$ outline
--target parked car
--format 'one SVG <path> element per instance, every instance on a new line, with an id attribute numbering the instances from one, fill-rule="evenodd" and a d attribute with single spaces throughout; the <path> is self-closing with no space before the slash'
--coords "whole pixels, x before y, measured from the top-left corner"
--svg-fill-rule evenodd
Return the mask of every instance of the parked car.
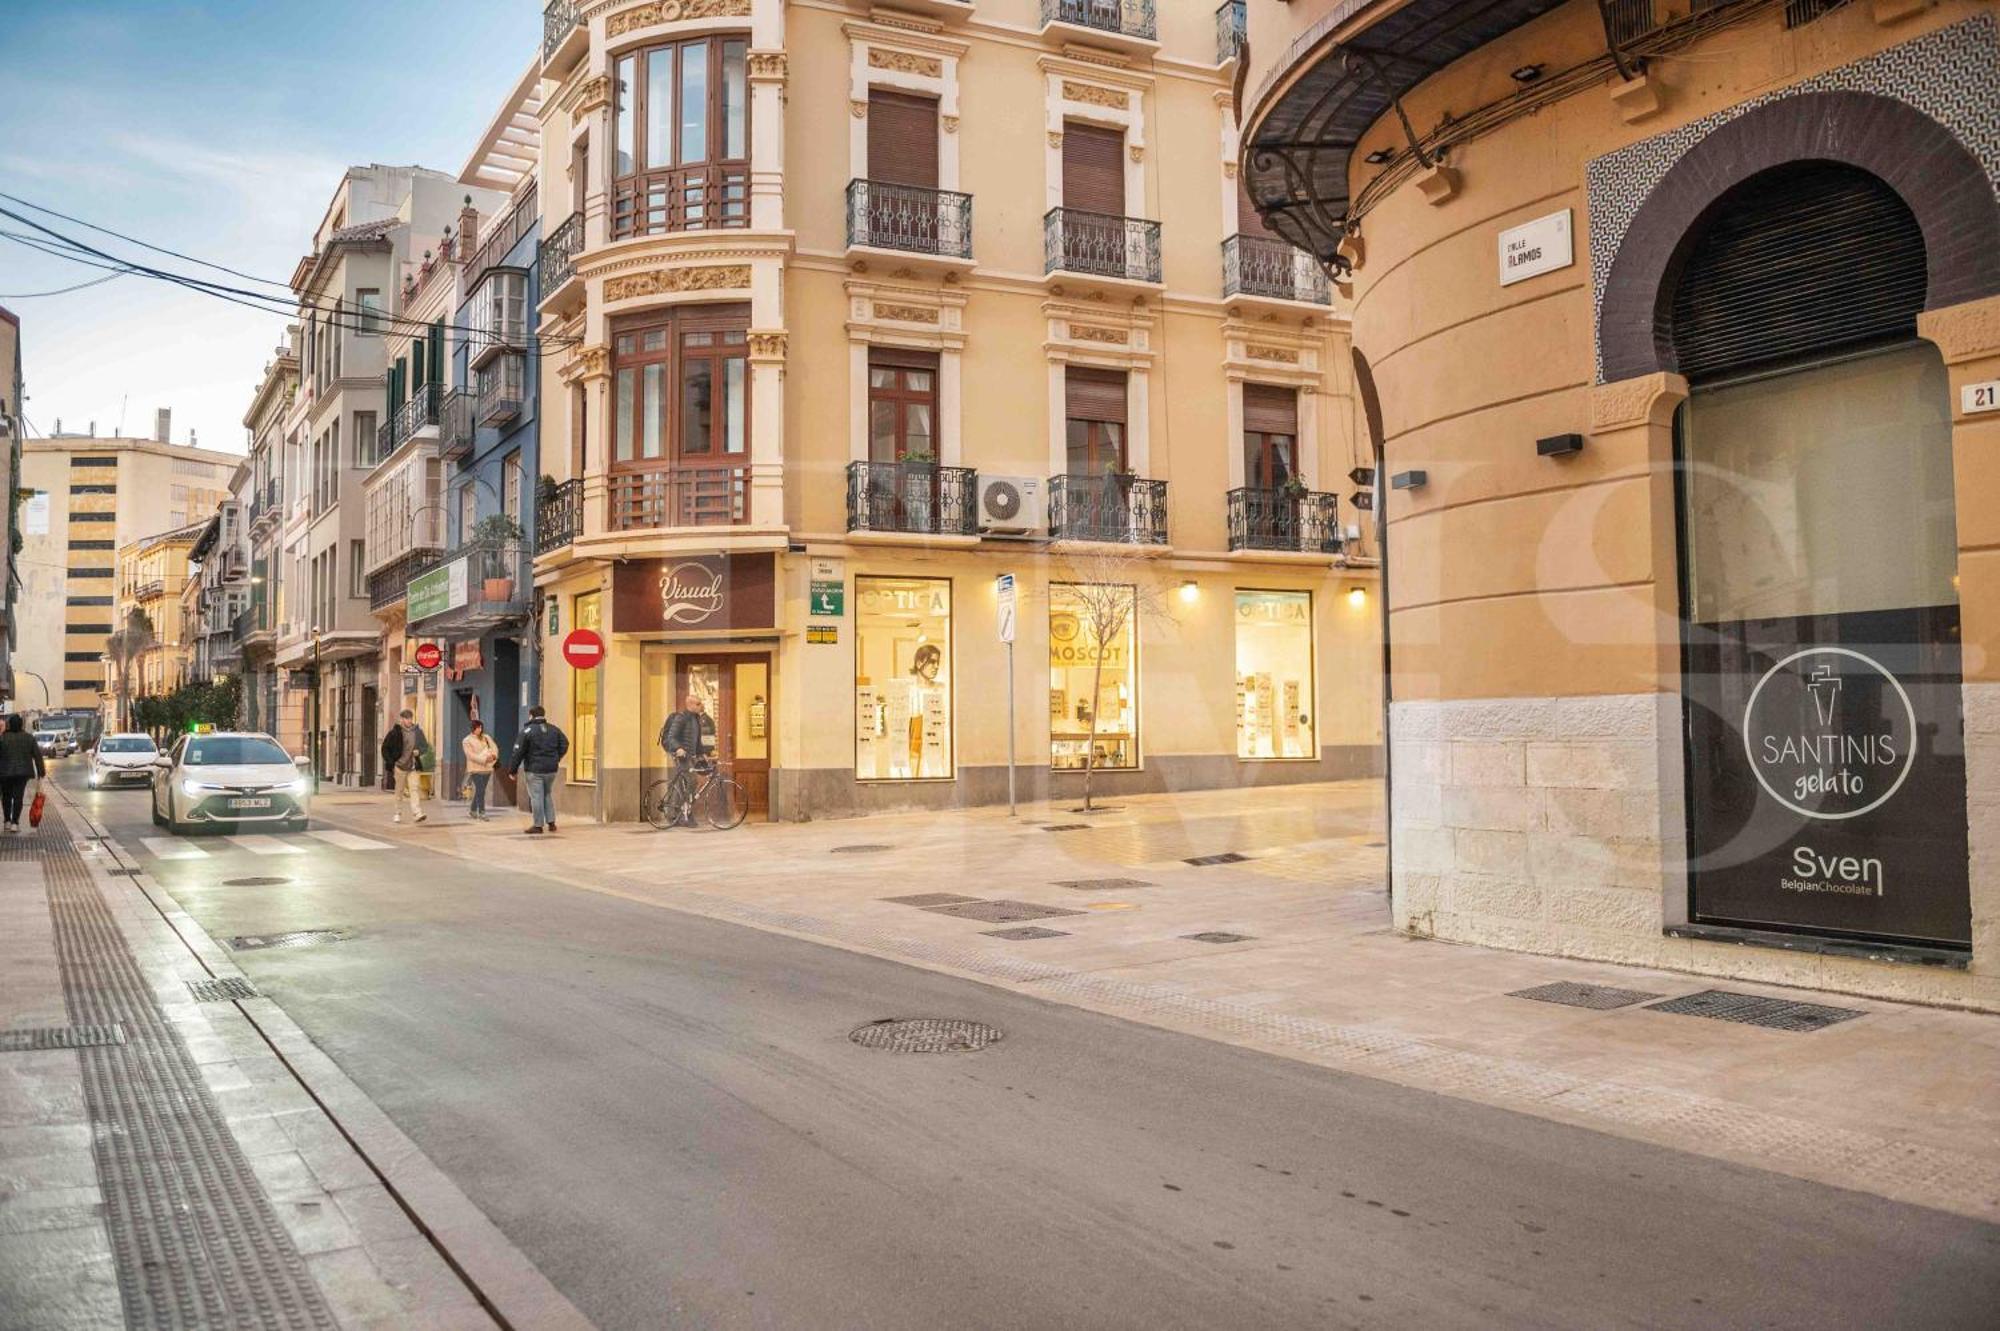
<path id="1" fill-rule="evenodd" d="M 96 788 L 150 784 L 159 754 L 158 748 L 149 736 L 139 733 L 114 733 L 102 737 L 94 750 L 88 777 L 89 787 Z"/>
<path id="2" fill-rule="evenodd" d="M 38 725 L 33 733 L 38 746 L 45 757 L 65 757 L 76 752 L 77 743 L 75 730 L 67 727 L 47 727 Z"/>
<path id="3" fill-rule="evenodd" d="M 167 754 L 156 757 L 152 773 L 151 813 L 154 823 L 178 834 L 209 826 L 278 825 L 289 831 L 303 831 L 309 826 L 312 779 L 274 738 L 264 733 L 218 732 L 182 736 Z"/>

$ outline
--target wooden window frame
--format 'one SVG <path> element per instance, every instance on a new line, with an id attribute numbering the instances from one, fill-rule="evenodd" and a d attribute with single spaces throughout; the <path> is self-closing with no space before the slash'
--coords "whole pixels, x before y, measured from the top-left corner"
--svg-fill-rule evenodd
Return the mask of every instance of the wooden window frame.
<path id="1" fill-rule="evenodd" d="M 610 227 L 612 239 L 689 230 L 741 228 L 749 226 L 749 186 L 752 131 L 747 65 L 751 39 L 746 31 L 704 33 L 618 53 L 611 58 L 613 84 Z M 683 67 L 679 52 L 700 43 L 707 45 L 706 154 L 699 163 L 682 162 L 678 111 L 682 103 Z M 649 167 L 650 62 L 662 52 L 673 53 L 674 67 L 670 96 L 675 110 L 670 118 L 674 141 L 667 165 Z M 728 157 L 724 93 L 728 49 L 733 43 L 743 48 L 743 156 Z M 631 134 L 631 171 L 619 174 L 617 137 L 622 119 L 628 115 Z M 621 95 L 617 69 L 628 58 L 633 64 L 629 90 Z"/>
<path id="2" fill-rule="evenodd" d="M 940 400 L 941 356 L 935 352 L 871 347 L 867 364 L 868 422 L 868 453 L 870 462 L 901 462 L 907 457 L 909 436 L 909 409 L 913 406 L 926 406 L 930 409 L 932 462 L 937 462 L 940 446 Z M 877 402 L 889 402 L 895 406 L 894 458 L 875 457 L 874 407 Z M 906 375 L 912 371 L 930 374 L 929 390 L 918 390 L 907 387 Z M 874 381 L 877 369 L 894 371 L 899 382 L 893 388 L 879 388 Z"/>
<path id="3" fill-rule="evenodd" d="M 614 320 L 609 334 L 612 348 L 608 470 L 619 472 L 749 466 L 752 414 L 747 336 L 750 323 L 749 304 L 677 306 Z M 743 361 L 743 452 L 727 452 L 726 414 L 711 412 L 709 453 L 689 456 L 682 452 L 683 405 L 688 361 L 705 360 L 711 367 L 712 402 L 727 374 L 719 368 L 730 359 Z M 637 427 L 643 407 L 643 368 L 655 364 L 665 366 L 661 456 L 653 458 L 642 457 Z M 624 369 L 635 370 L 634 410 L 630 421 L 619 405 L 618 375 Z M 688 348 L 687 336 L 701 333 L 721 333 L 731 340 L 708 348 Z M 641 349 L 645 333 L 663 332 L 663 348 L 650 351 Z M 621 458 L 621 441 L 625 430 L 631 429 L 630 456 Z M 632 352 L 619 351 L 620 339 L 630 336 L 635 341 Z"/>

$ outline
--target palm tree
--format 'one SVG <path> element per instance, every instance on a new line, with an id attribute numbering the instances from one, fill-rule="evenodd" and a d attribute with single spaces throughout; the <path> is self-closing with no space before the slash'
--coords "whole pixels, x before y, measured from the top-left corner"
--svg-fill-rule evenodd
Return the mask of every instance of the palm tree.
<path id="1" fill-rule="evenodd" d="M 142 610 L 133 607 L 127 614 L 123 627 L 111 634 L 107 640 L 107 651 L 117 670 L 117 695 L 121 730 L 130 730 L 130 666 L 157 642 L 149 616 Z"/>

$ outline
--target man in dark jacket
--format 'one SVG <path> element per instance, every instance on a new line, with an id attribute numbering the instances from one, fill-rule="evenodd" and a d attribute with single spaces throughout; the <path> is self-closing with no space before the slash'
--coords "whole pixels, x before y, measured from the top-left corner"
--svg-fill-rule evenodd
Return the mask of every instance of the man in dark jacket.
<path id="1" fill-rule="evenodd" d="M 46 774 L 46 765 L 35 738 L 25 730 L 22 715 L 15 713 L 7 716 L 4 732 L 0 732 L 0 813 L 4 814 L 5 834 L 18 834 L 27 784 L 30 779 L 40 779 Z"/>
<path id="2" fill-rule="evenodd" d="M 530 711 L 530 718 L 515 745 L 511 765 L 528 783 L 532 823 L 527 834 L 543 834 L 545 824 L 547 831 L 553 833 L 557 828 L 553 805 L 553 788 L 560 765 L 568 750 L 569 741 L 560 729 L 547 721 L 544 707 L 535 704 Z"/>
<path id="3" fill-rule="evenodd" d="M 417 723 L 412 709 L 403 709 L 399 716 L 399 724 L 390 728 L 381 745 L 381 754 L 386 772 L 392 780 L 395 799 L 393 823 L 401 823 L 404 802 L 410 803 L 414 822 L 421 823 L 428 819 L 423 804 L 425 771 L 431 766 L 432 746 L 427 736 Z"/>
<path id="4" fill-rule="evenodd" d="M 687 773 L 694 764 L 708 755 L 713 747 L 714 724 L 705 712 L 703 702 L 699 695 L 691 693 L 686 697 L 683 709 L 672 713 L 664 724 L 659 736 L 660 747 L 673 762 L 677 776 Z M 680 783 L 684 800 L 691 791 L 683 778 Z M 682 825 L 691 825 L 692 819 L 685 814 L 676 821 Z"/>

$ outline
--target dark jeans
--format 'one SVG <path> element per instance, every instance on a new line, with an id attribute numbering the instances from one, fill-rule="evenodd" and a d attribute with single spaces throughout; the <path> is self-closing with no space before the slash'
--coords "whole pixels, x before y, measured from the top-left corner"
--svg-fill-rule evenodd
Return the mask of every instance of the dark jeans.
<path id="1" fill-rule="evenodd" d="M 31 777 L 25 776 L 0 776 L 0 811 L 4 811 L 4 822 L 14 824 L 22 821 L 25 792 Z"/>
<path id="2" fill-rule="evenodd" d="M 469 813 L 474 816 L 483 815 L 486 811 L 486 799 L 488 787 L 491 776 L 490 772 L 469 773 L 468 779 L 472 789 Z"/>

